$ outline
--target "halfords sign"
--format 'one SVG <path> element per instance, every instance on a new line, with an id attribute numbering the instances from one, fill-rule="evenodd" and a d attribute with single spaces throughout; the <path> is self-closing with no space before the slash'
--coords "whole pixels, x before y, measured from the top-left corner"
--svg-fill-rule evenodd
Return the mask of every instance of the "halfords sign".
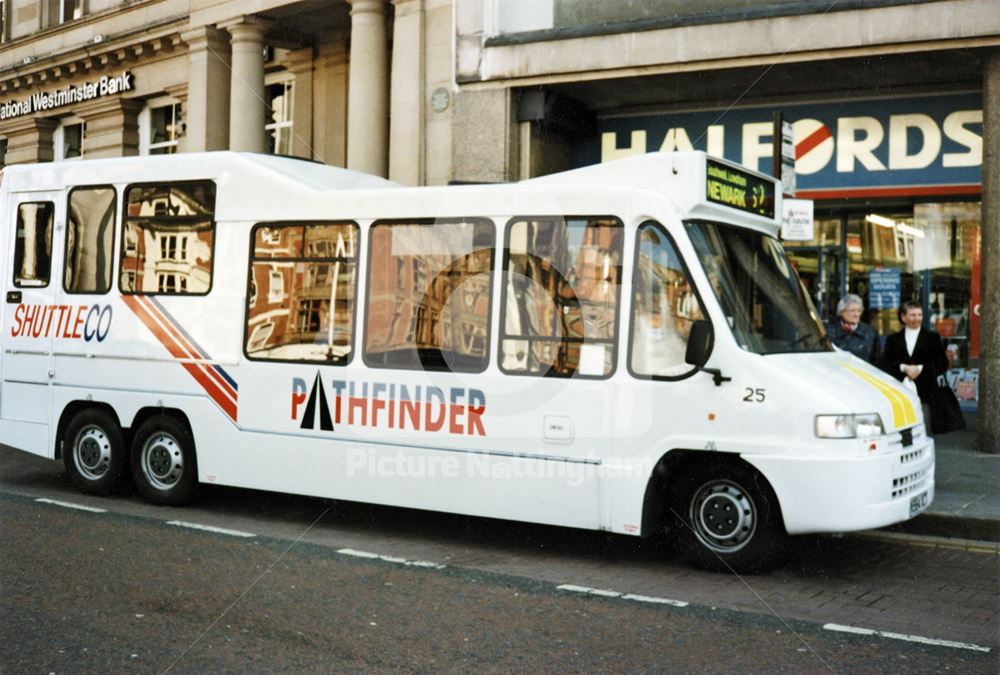
<path id="1" fill-rule="evenodd" d="M 116 77 L 104 76 L 95 81 L 84 83 L 53 92 L 38 92 L 20 100 L 2 102 L 0 106 L 0 121 L 11 119 L 36 112 L 44 112 L 68 105 L 133 90 L 133 78 L 129 70 Z"/>
<path id="2" fill-rule="evenodd" d="M 979 194 L 981 181 L 983 116 L 981 94 L 962 94 L 869 101 L 846 101 L 823 104 L 780 106 L 786 120 L 794 121 L 798 197 L 817 198 L 960 194 Z M 583 166 L 643 152 L 701 149 L 769 174 L 771 167 L 774 107 L 607 118 L 598 121 L 598 135 L 574 148 L 574 165 Z"/>

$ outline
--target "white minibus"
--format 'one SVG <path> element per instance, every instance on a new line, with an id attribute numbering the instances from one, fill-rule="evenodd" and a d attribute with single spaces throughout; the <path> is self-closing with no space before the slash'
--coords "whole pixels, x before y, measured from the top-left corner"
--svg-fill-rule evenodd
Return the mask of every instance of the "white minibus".
<path id="1" fill-rule="evenodd" d="M 667 531 L 700 565 L 748 571 L 773 563 L 785 535 L 877 528 L 906 520 L 926 509 L 934 493 L 934 443 L 925 432 L 919 400 L 892 378 L 833 346 L 779 241 L 780 195 L 773 179 L 701 153 L 650 154 L 507 185 L 405 188 L 385 180 L 315 163 L 266 155 L 220 152 L 6 167 L 0 177 L 0 271 L 6 288 L 0 326 L 0 443 L 63 462 L 70 481 L 87 492 L 108 493 L 130 479 L 144 498 L 162 504 L 186 503 L 200 483 L 215 484 L 646 536 Z"/>

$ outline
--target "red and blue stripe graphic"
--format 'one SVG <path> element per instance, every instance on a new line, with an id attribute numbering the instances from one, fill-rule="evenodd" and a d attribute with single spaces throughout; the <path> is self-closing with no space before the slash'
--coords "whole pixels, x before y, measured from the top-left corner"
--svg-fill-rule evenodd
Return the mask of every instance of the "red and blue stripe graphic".
<path id="1" fill-rule="evenodd" d="M 238 405 L 238 386 L 234 379 L 219 365 L 210 363 L 211 358 L 205 351 L 163 307 L 155 297 L 139 295 L 122 295 L 124 302 L 167 350 L 180 363 L 227 416 L 235 423 L 237 419 Z"/>

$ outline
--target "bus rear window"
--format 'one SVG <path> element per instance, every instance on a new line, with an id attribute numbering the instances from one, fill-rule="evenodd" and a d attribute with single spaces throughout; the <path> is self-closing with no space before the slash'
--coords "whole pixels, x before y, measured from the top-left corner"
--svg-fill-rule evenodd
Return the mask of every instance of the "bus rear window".
<path id="1" fill-rule="evenodd" d="M 203 295 L 209 292 L 211 285 L 214 234 L 215 186 L 210 180 L 184 183 L 130 185 L 125 192 L 125 208 L 119 286 L 122 293 L 182 295 Z"/>

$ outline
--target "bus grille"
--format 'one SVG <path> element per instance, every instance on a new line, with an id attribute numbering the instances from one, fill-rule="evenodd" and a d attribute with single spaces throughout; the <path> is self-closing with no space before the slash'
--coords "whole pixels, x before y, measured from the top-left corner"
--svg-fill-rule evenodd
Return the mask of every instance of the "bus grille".
<path id="1" fill-rule="evenodd" d="M 928 482 L 928 475 L 931 469 L 928 467 L 916 472 L 892 480 L 892 498 L 895 499 L 923 490 Z"/>
<path id="2" fill-rule="evenodd" d="M 900 456 L 900 464 L 908 464 L 917 461 L 923 457 L 926 451 L 925 447 L 910 452 L 902 453 Z"/>

